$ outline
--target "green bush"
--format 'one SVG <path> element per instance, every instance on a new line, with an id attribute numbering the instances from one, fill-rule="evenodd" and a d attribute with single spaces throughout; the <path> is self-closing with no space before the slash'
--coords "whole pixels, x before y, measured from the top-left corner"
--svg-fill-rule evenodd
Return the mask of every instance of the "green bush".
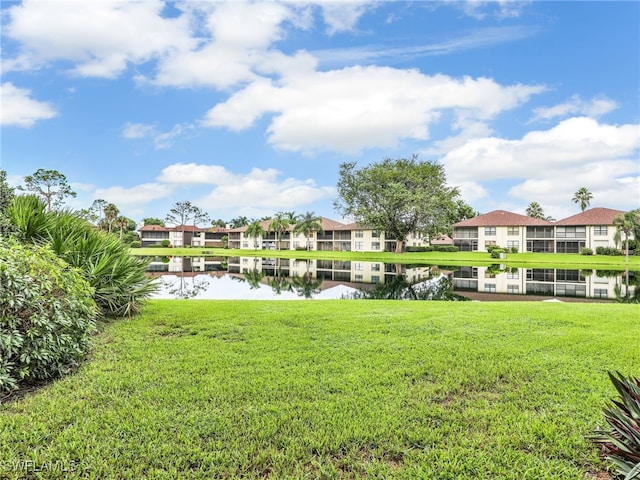
<path id="1" fill-rule="evenodd" d="M 592 249 L 587 247 L 583 247 L 580 251 L 580 252 L 581 255 L 585 255 L 590 256 L 588 255 L 593 255 L 593 251 Z"/>
<path id="2" fill-rule="evenodd" d="M 456 246 L 450 245 L 435 245 L 431 247 L 433 251 L 446 252 L 458 252 L 459 250 L 460 249 Z"/>
<path id="3" fill-rule="evenodd" d="M 425 252 L 432 251 L 434 247 L 420 246 L 407 246 L 405 249 L 406 252 Z"/>
<path id="4" fill-rule="evenodd" d="M 84 277 L 94 289 L 94 299 L 103 315 L 114 317 L 130 315 L 138 312 L 146 298 L 158 288 L 158 284 L 152 279 L 146 276 L 147 261 L 131 254 L 129 246 L 122 243 L 117 236 L 97 230 L 76 214 L 66 211 L 45 212 L 42 201 L 32 196 L 19 196 L 14 199 L 9 210 L 11 220 L 18 232 L 17 236 L 24 241 L 49 245 L 56 254 L 72 266 L 80 269 Z"/>
<path id="5" fill-rule="evenodd" d="M 498 259 L 503 257 L 504 256 L 502 255 L 507 253 L 506 249 L 498 247 L 499 248 L 492 248 L 490 252 L 491 257 L 494 258 Z M 487 247 L 488 251 L 490 247 Z"/>
<path id="6" fill-rule="evenodd" d="M 138 240 L 134 241 L 132 241 L 129 245 L 130 248 L 141 248 L 141 242 Z"/>
<path id="7" fill-rule="evenodd" d="M 161 247 L 166 248 L 170 247 L 171 245 L 170 241 L 167 239 L 163 239 L 161 243 Z"/>
<path id="8" fill-rule="evenodd" d="M 617 372 L 617 376 L 609 372 L 609 376 L 619 395 L 619 399 L 614 401 L 610 407 L 603 409 L 605 420 L 610 426 L 610 430 L 597 430 L 591 438 L 595 442 L 601 445 L 604 455 L 625 479 L 640 479 L 640 378 L 625 378 L 621 373 Z"/>
<path id="9" fill-rule="evenodd" d="M 599 255 L 616 256 L 620 256 L 624 255 L 624 253 L 616 248 L 612 247 L 604 247 L 600 246 L 596 248 L 596 254 Z"/>
<path id="10" fill-rule="evenodd" d="M 90 346 L 90 337 L 95 327 L 96 305 L 92 298 L 92 289 L 79 270 L 72 268 L 46 247 L 23 245 L 12 239 L 0 241 L 0 391 L 7 391 L 17 388 L 21 382 L 52 378 L 66 373 L 80 362 Z"/>
<path id="11" fill-rule="evenodd" d="M 519 250 L 518 247 L 513 246 L 512 248 L 511 246 L 510 252 L 515 254 L 518 253 Z"/>

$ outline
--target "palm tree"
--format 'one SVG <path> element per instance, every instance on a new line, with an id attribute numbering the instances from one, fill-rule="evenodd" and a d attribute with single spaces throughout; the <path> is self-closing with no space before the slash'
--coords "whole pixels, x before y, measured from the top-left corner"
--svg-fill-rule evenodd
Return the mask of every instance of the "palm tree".
<path id="1" fill-rule="evenodd" d="M 257 242 L 258 237 L 264 237 L 266 232 L 260 221 L 256 220 L 249 225 L 248 225 L 245 231 L 245 236 L 250 238 L 254 238 L 254 247 L 257 251 L 258 245 L 258 240 Z"/>
<path id="2" fill-rule="evenodd" d="M 276 241 L 278 245 L 278 249 L 281 250 L 282 248 L 281 242 L 282 236 L 286 233 L 290 226 L 290 222 L 288 218 L 281 212 L 276 214 L 274 218 L 269 225 L 268 230 L 276 232 Z"/>
<path id="3" fill-rule="evenodd" d="M 538 203 L 534 201 L 530 203 L 526 210 L 526 215 L 533 218 L 544 219 L 545 219 L 544 211 L 543 210 L 539 203 Z"/>
<path id="4" fill-rule="evenodd" d="M 304 214 L 299 216 L 296 223 L 294 230 L 295 233 L 304 233 L 307 240 L 307 250 L 311 249 L 309 239 L 313 233 L 315 231 L 319 233 L 324 233 L 321 223 L 323 218 L 315 215 L 315 212 L 307 212 Z"/>
<path id="5" fill-rule="evenodd" d="M 579 203 L 582 211 L 583 211 L 590 205 L 590 201 L 593 197 L 593 194 L 585 187 L 581 187 L 577 192 L 576 191 L 572 200 L 575 203 Z"/>
<path id="6" fill-rule="evenodd" d="M 629 249 L 629 236 L 640 230 L 640 209 L 636 209 L 628 212 L 619 214 L 614 218 L 613 223 L 616 229 L 614 240 L 617 244 L 620 242 L 621 236 L 624 233 L 625 239 L 626 260 L 628 263 Z"/>
<path id="7" fill-rule="evenodd" d="M 108 232 L 111 233 L 112 231 L 112 227 L 118 216 L 120 212 L 116 205 L 110 202 L 104 209 L 105 220 L 108 226 Z"/>
<path id="8" fill-rule="evenodd" d="M 129 224 L 129 219 L 123 216 L 119 216 L 115 219 L 114 224 L 115 226 L 120 229 L 120 239 L 122 239 L 124 230 L 128 228 Z"/>

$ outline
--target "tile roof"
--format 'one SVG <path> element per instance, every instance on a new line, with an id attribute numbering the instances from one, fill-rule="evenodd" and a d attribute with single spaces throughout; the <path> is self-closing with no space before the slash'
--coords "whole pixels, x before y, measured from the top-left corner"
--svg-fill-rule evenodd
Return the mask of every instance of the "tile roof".
<path id="1" fill-rule="evenodd" d="M 550 226 L 554 224 L 548 221 L 514 213 L 502 210 L 496 210 L 491 212 L 474 217 L 454 224 L 453 227 L 471 227 L 494 226 Z"/>
<path id="2" fill-rule="evenodd" d="M 329 219 L 325 217 L 320 217 L 321 223 L 323 230 L 335 230 L 339 229 L 344 226 L 343 224 L 334 220 Z M 271 219 L 260 222 L 265 231 L 269 231 L 269 226 L 272 221 Z M 248 226 L 238 227 L 239 228 L 230 229 L 229 232 L 245 232 Z M 289 231 L 294 230 L 296 224 L 290 224 Z"/>
<path id="3" fill-rule="evenodd" d="M 593 208 L 558 221 L 554 224 L 562 226 L 581 225 L 612 225 L 614 219 L 617 215 L 625 212 L 618 210 L 606 208 Z"/>

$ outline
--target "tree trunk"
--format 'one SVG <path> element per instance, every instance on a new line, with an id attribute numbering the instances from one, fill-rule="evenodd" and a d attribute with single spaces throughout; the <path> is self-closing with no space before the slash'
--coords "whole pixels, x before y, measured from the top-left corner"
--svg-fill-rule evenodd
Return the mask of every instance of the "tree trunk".
<path id="1" fill-rule="evenodd" d="M 396 240 L 396 253 L 402 253 L 403 241 L 401 240 Z"/>

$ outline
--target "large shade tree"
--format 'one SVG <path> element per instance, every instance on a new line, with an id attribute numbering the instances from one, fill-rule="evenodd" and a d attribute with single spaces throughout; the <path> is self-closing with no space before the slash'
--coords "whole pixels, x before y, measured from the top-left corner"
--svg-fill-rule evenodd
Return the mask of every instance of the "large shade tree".
<path id="1" fill-rule="evenodd" d="M 580 205 L 581 211 L 584 211 L 590 204 L 590 200 L 593 199 L 593 194 L 585 187 L 580 187 L 575 193 L 572 201 Z"/>
<path id="2" fill-rule="evenodd" d="M 447 185 L 444 167 L 432 161 L 420 161 L 415 155 L 409 159 L 387 159 L 360 169 L 356 168 L 356 162 L 340 164 L 340 177 L 337 185 L 339 198 L 333 203 L 336 210 L 359 223 L 384 231 L 396 239 L 396 251 L 400 252 L 408 235 L 412 233 L 420 234 L 430 238 L 449 229 L 451 218 L 455 216 L 456 205 L 459 195 L 458 189 Z"/>
<path id="3" fill-rule="evenodd" d="M 61 206 L 67 197 L 76 197 L 76 192 L 72 190 L 67 180 L 65 175 L 55 170 L 49 170 L 40 168 L 34 174 L 25 176 L 24 179 L 25 185 L 18 187 L 21 190 L 31 192 L 43 200 L 46 206 L 46 210 L 50 211 Z"/>

